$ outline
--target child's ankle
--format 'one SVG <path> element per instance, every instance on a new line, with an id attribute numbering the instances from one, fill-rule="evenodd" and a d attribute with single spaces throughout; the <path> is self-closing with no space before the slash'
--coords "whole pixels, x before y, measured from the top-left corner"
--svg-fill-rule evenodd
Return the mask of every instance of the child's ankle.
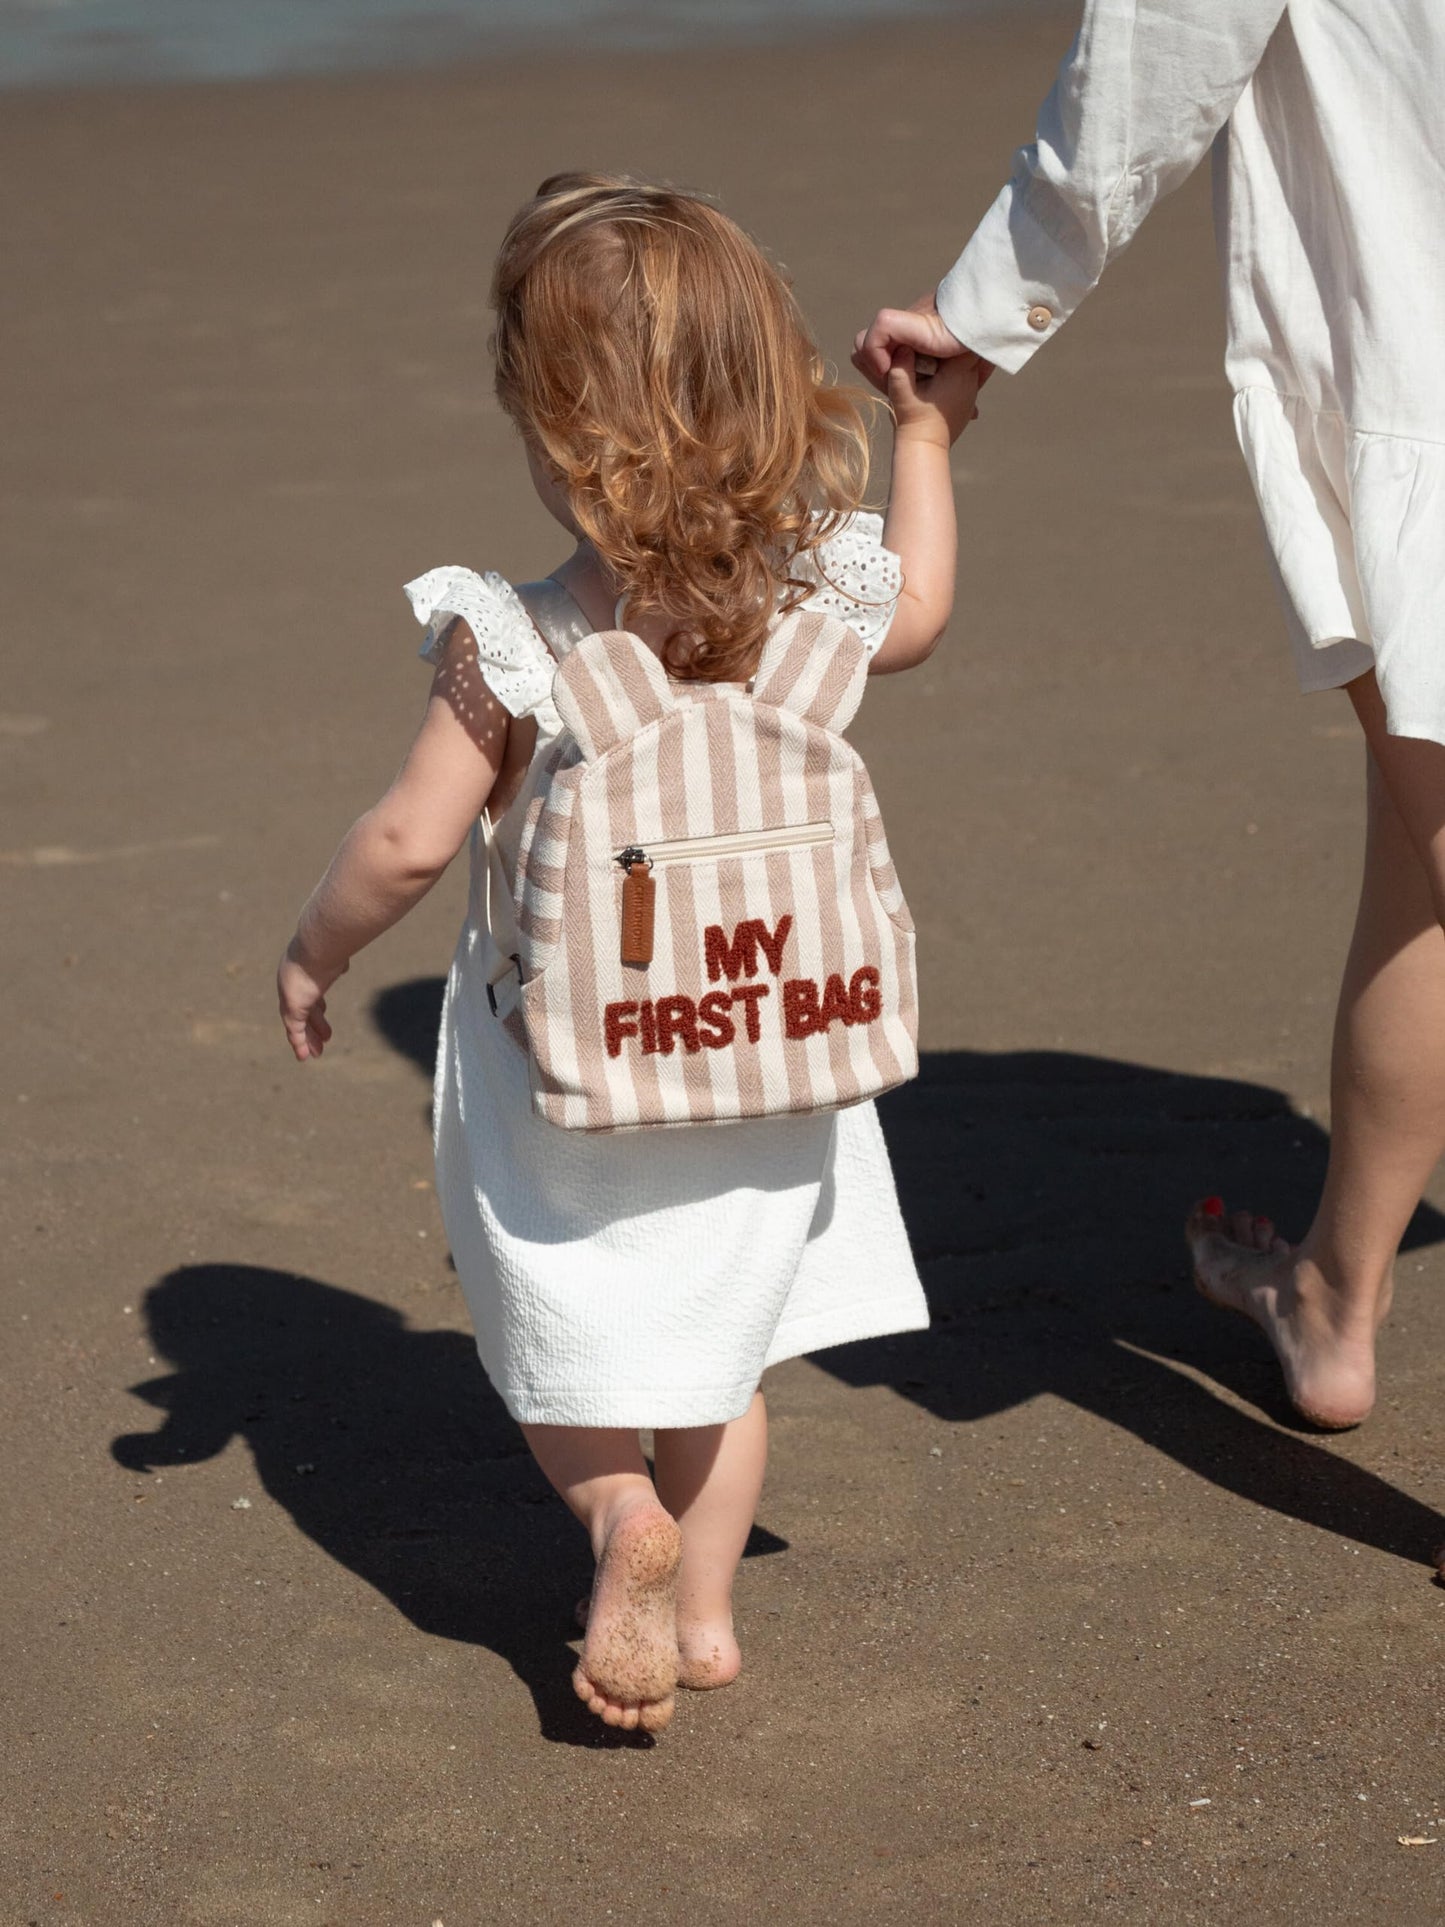
<path id="1" fill-rule="evenodd" d="M 733 1604 L 730 1588 L 726 1594 L 685 1594 L 680 1589 L 676 1609 L 679 1631 L 694 1627 L 707 1630 L 724 1629 L 730 1634 L 733 1627 Z"/>
<path id="2" fill-rule="evenodd" d="M 628 1515 L 640 1505 L 662 1507 L 651 1481 L 640 1478 L 619 1482 L 618 1489 L 609 1493 L 589 1519 L 589 1532 L 595 1557 L 600 1558 L 615 1531 Z"/>

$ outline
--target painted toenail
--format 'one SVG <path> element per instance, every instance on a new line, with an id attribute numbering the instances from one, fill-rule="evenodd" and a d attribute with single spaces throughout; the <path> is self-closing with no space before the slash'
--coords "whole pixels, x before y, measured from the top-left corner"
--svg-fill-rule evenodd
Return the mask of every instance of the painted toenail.
<path id="1" fill-rule="evenodd" d="M 1223 1199 L 1217 1196 L 1211 1196 L 1202 1201 L 1199 1208 L 1202 1214 L 1209 1217 L 1219 1217 L 1223 1216 L 1225 1208 Z"/>

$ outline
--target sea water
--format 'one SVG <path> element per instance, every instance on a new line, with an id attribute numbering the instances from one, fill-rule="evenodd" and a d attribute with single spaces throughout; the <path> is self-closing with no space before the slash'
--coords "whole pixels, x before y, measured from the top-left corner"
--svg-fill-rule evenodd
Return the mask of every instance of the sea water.
<path id="1" fill-rule="evenodd" d="M 134 80 L 246 79 L 278 74 L 441 64 L 560 46 L 619 50 L 694 46 L 731 41 L 788 38 L 827 28 L 1027 10 L 1049 0 L 0 0 L 0 87 L 93 84 Z"/>

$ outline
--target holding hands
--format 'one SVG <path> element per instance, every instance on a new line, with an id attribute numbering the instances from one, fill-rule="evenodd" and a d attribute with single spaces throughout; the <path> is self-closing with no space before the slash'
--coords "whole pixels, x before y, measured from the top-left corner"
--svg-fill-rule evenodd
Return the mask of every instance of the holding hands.
<path id="1" fill-rule="evenodd" d="M 934 441 L 947 451 L 978 413 L 976 402 L 984 365 L 973 355 L 967 352 L 942 360 L 918 352 L 911 346 L 894 346 L 882 386 L 895 421 L 895 439 Z"/>
<path id="2" fill-rule="evenodd" d="M 852 358 L 854 366 L 898 408 L 893 379 L 903 354 L 909 357 L 909 373 L 925 384 L 941 379 L 946 369 L 953 384 L 956 365 L 971 369 L 974 394 L 993 372 L 993 367 L 956 339 L 938 314 L 931 293 L 906 310 L 883 308 L 857 337 Z M 953 440 L 976 414 L 974 408 L 954 430 Z M 940 407 L 945 405 L 942 391 L 934 399 Z M 960 368 L 956 381 L 961 388 L 964 378 Z M 955 390 L 951 384 L 948 395 L 951 401 Z M 936 374 L 928 365 L 937 364 Z"/>

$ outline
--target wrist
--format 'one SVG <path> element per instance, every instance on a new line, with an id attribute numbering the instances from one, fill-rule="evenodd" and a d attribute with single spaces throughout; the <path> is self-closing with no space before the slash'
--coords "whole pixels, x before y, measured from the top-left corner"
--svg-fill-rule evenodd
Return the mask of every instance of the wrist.
<path id="1" fill-rule="evenodd" d="M 936 420 L 924 421 L 895 421 L 894 440 L 895 449 L 908 448 L 936 448 L 946 456 L 950 450 L 953 442 L 945 423 Z"/>
<path id="2" fill-rule="evenodd" d="M 319 985 L 324 985 L 335 979 L 346 967 L 346 958 L 329 958 L 314 940 L 314 934 L 308 930 L 307 920 L 304 915 L 285 951 L 285 960 L 293 964 Z"/>

